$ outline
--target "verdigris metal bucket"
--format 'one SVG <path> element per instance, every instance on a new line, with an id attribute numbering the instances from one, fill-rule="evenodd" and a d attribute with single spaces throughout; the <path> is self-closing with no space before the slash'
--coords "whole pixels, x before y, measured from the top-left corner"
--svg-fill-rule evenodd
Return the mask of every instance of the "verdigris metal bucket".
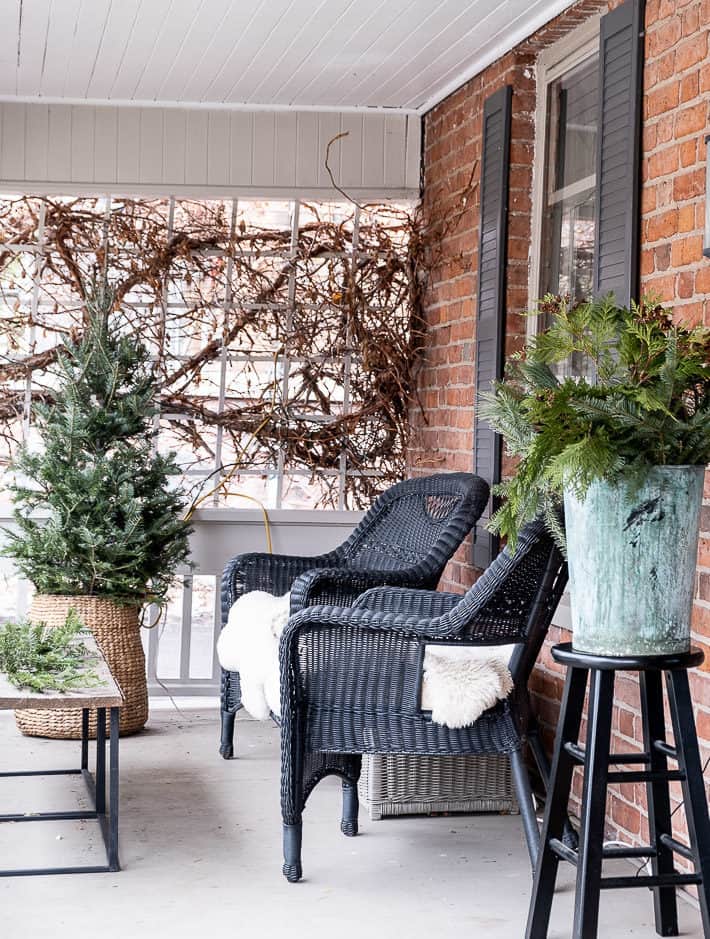
<path id="1" fill-rule="evenodd" d="M 698 543 L 699 522 L 705 466 L 659 466 L 651 469 L 641 486 L 622 481 L 611 484 L 600 480 L 591 485 L 582 501 L 569 491 L 564 496 L 574 650 L 603 655 L 652 655 L 687 651 L 690 644 L 690 622 Z"/>

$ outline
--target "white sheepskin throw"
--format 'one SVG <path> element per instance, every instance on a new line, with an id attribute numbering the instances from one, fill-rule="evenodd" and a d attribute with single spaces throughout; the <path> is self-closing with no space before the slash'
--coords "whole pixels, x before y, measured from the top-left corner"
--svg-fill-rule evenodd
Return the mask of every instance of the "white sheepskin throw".
<path id="1" fill-rule="evenodd" d="M 455 729 L 467 726 L 475 722 L 483 712 L 508 696 L 514 687 L 508 664 L 514 645 L 481 648 L 428 645 L 425 650 L 421 708 L 432 712 L 432 721 Z"/>
<path id="2" fill-rule="evenodd" d="M 220 635 L 217 645 L 218 658 L 223 668 L 239 672 L 243 706 L 255 718 L 262 721 L 280 713 L 279 639 L 289 619 L 290 594 L 278 597 L 262 591 L 252 591 L 241 596 L 231 608 L 228 620 Z M 474 723 L 483 712 L 510 693 L 514 685 L 507 665 L 514 645 L 478 648 L 434 644 L 427 646 L 425 652 L 421 707 L 432 712 L 432 721 L 453 728 L 460 728 Z"/>
<path id="3" fill-rule="evenodd" d="M 231 608 L 227 623 L 222 630 L 217 643 L 217 652 L 220 663 L 227 671 L 239 671 L 242 702 L 247 711 L 256 719 L 267 720 L 272 713 L 280 715 L 279 639 L 289 619 L 290 593 L 280 597 L 261 591 L 253 591 L 240 596 Z"/>

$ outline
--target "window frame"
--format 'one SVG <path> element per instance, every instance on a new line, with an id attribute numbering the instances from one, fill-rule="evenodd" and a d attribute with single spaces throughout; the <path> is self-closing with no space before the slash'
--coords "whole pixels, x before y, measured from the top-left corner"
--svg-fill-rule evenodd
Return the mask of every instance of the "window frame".
<path id="1" fill-rule="evenodd" d="M 539 298 L 542 255 L 543 219 L 544 212 L 547 145 L 546 130 L 548 115 L 548 90 L 551 83 L 599 51 L 600 45 L 600 25 L 601 15 L 595 14 L 582 24 L 539 54 L 535 67 L 536 89 L 535 128 L 533 167 L 530 263 L 528 274 L 528 308 L 532 309 Z M 539 330 L 538 316 L 529 316 L 527 320 L 527 337 L 535 335 Z"/>

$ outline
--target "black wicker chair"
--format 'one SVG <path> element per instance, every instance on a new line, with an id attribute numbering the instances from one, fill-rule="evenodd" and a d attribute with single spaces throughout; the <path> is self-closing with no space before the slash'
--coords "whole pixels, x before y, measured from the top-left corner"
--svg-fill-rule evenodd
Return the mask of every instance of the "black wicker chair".
<path id="1" fill-rule="evenodd" d="M 390 587 L 368 590 L 349 610 L 327 605 L 306 609 L 290 619 L 281 641 L 282 748 L 282 812 L 284 827 L 284 875 L 293 883 L 301 878 L 302 812 L 309 794 L 321 779 L 334 773 L 343 779 L 343 810 L 341 828 L 345 835 L 357 834 L 358 788 L 362 753 L 403 753 L 429 755 L 508 754 L 533 867 L 540 839 L 530 782 L 522 754 L 524 740 L 529 740 L 543 779 L 547 779 L 548 767 L 531 712 L 527 682 L 567 580 L 566 564 L 541 521 L 523 529 L 515 553 L 504 549 L 465 596 Z M 474 724 L 459 730 L 436 724 L 419 707 L 424 646 L 433 642 L 487 645 L 518 643 L 510 663 L 515 688 L 508 698 L 485 712 Z"/>
<path id="2" fill-rule="evenodd" d="M 223 573 L 221 588 L 222 626 L 226 623 L 230 608 L 239 596 L 251 590 L 263 590 L 278 595 L 291 591 L 291 615 L 317 603 L 349 607 L 360 594 L 372 587 L 385 584 L 418 588 L 435 588 L 446 564 L 483 512 L 488 499 L 489 487 L 480 477 L 464 473 L 445 473 L 405 481 L 392 487 L 377 499 L 350 537 L 335 550 L 314 558 L 255 553 L 239 555 L 229 562 Z M 226 760 L 233 757 L 235 715 L 242 705 L 238 673 L 223 671 L 221 690 L 221 754 Z"/>

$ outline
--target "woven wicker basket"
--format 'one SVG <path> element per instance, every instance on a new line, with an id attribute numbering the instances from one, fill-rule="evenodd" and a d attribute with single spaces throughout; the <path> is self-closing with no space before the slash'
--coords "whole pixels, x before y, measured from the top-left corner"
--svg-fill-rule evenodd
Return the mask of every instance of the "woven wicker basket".
<path id="1" fill-rule="evenodd" d="M 28 618 L 35 622 L 44 622 L 51 627 L 63 624 L 70 609 L 74 608 L 80 618 L 93 633 L 115 679 L 124 694 L 125 705 L 120 712 L 120 735 L 136 733 L 144 727 L 148 717 L 148 700 L 144 653 L 141 639 L 137 608 L 121 606 L 106 598 L 83 596 L 36 595 L 31 605 Z M 17 728 L 25 735 L 64 739 L 79 739 L 81 735 L 81 711 L 63 710 L 27 709 L 15 713 Z M 90 733 L 93 738 L 96 733 L 96 716 L 93 712 L 90 717 Z"/>
<path id="2" fill-rule="evenodd" d="M 420 756 L 406 755 L 364 755 L 359 787 L 360 796 L 373 821 L 388 816 L 439 813 L 463 813 L 484 812 L 517 813 L 518 808 L 513 789 L 509 759 L 505 756 Z"/>

